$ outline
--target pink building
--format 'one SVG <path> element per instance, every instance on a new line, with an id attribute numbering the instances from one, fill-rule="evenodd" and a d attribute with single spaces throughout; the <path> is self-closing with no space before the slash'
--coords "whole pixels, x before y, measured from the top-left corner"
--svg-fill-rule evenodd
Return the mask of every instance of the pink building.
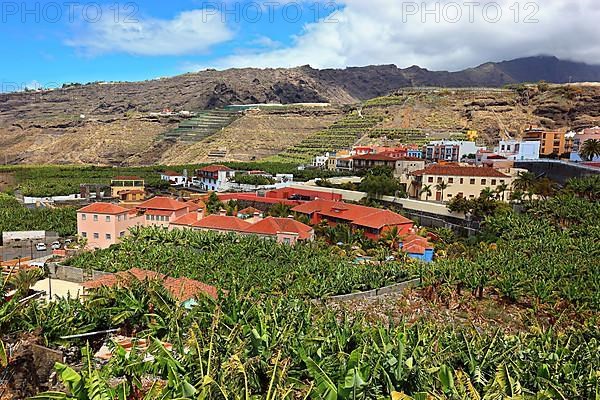
<path id="1" fill-rule="evenodd" d="M 198 205 L 194 203 L 180 201 L 166 197 L 155 197 L 135 207 L 137 212 L 143 216 L 145 226 L 157 225 L 158 226 L 169 227 L 169 224 L 174 221 L 193 211 L 200 211 Z"/>
<path id="2" fill-rule="evenodd" d="M 166 228 L 170 228 L 170 223 L 186 215 L 191 215 L 197 220 L 203 217 L 204 211 L 198 204 L 190 202 L 184 202 L 165 197 L 155 197 L 139 205 L 134 209 L 128 209 L 111 203 L 95 203 L 78 210 L 77 214 L 78 232 L 79 236 L 88 240 L 87 248 L 98 249 L 107 248 L 111 245 L 119 242 L 121 238 L 127 235 L 130 228 L 134 226 L 162 226 Z"/>
<path id="3" fill-rule="evenodd" d="M 78 210 L 77 217 L 78 235 L 87 240 L 87 247 L 95 249 L 103 249 L 119 242 L 123 237 L 127 235 L 129 229 L 134 226 L 143 224 L 143 219 L 128 209 L 117 205 L 106 203 L 95 203 Z"/>

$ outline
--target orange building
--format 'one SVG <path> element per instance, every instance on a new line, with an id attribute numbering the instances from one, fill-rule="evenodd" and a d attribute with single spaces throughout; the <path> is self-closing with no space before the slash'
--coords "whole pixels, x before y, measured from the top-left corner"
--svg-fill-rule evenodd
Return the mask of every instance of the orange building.
<path id="1" fill-rule="evenodd" d="M 553 155 L 551 154 L 561 155 L 568 151 L 566 144 L 565 132 L 557 131 L 548 131 L 541 128 L 531 127 L 525 131 L 522 140 L 526 142 L 529 141 L 540 141 L 540 155 Z"/>

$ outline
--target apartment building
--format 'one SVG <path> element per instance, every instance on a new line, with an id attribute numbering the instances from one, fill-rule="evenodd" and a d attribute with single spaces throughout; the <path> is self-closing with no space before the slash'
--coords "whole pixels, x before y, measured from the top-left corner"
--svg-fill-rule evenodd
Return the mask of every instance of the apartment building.
<path id="1" fill-rule="evenodd" d="M 512 184 L 513 177 L 494 168 L 486 167 L 465 166 L 456 164 L 442 165 L 436 164 L 429 166 L 422 170 L 416 171 L 411 173 L 412 178 L 408 188 L 408 193 L 410 197 L 422 200 L 448 201 L 457 196 L 461 195 L 466 198 L 475 198 L 479 197 L 482 190 L 486 188 L 490 188 L 495 190 L 499 187 L 506 187 L 508 191 Z M 444 184 L 445 188 L 441 188 L 440 184 Z"/>

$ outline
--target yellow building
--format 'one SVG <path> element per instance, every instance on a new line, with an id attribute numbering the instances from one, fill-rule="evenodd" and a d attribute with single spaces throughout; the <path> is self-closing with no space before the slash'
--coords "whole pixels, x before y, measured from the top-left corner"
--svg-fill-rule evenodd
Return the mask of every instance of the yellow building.
<path id="1" fill-rule="evenodd" d="M 111 196 L 114 198 L 120 198 L 123 191 L 124 192 L 131 192 L 139 194 L 139 192 L 145 193 L 145 181 L 141 178 L 134 176 L 119 176 L 111 179 Z"/>
<path id="2" fill-rule="evenodd" d="M 411 180 L 408 185 L 408 196 L 422 200 L 448 201 L 457 196 L 461 195 L 465 198 L 478 198 L 485 187 L 496 191 L 500 187 L 506 188 L 506 192 L 503 197 L 508 201 L 508 192 L 512 184 L 513 177 L 494 168 L 486 167 L 464 166 L 456 164 L 433 164 L 421 170 L 410 173 Z M 445 186 L 443 189 L 440 185 Z"/>

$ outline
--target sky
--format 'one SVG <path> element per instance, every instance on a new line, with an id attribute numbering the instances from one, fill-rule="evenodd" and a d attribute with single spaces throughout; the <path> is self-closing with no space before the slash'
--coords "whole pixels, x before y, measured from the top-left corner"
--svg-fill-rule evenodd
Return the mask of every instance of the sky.
<path id="1" fill-rule="evenodd" d="M 402 68 L 416 65 L 433 70 L 459 70 L 490 61 L 499 61 L 533 55 L 552 55 L 565 59 L 600 65 L 600 31 L 596 28 L 600 15 L 600 0 L 547 0 L 536 2 L 510 0 L 482 1 L 421 0 L 416 2 L 397 0 L 229 0 L 215 1 L 193 0 L 95 1 L 8 1 L 0 0 L 0 42 L 4 50 L 0 70 L 0 92 L 40 87 L 54 87 L 71 82 L 116 81 L 135 81 L 170 76 L 212 68 L 255 67 L 268 68 L 310 65 L 316 68 L 339 68 L 377 64 L 395 64 Z"/>

